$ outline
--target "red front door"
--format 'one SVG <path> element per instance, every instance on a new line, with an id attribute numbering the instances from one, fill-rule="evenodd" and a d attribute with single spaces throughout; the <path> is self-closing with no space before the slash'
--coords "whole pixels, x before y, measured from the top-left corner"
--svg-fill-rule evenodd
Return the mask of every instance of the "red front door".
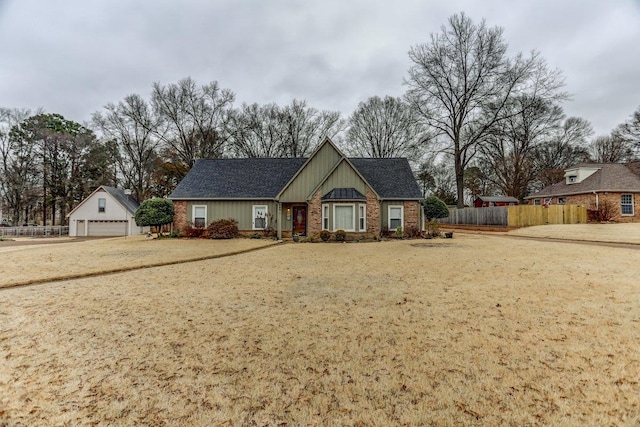
<path id="1" fill-rule="evenodd" d="M 306 235 L 306 206 L 293 206 L 293 233 L 300 235 Z"/>

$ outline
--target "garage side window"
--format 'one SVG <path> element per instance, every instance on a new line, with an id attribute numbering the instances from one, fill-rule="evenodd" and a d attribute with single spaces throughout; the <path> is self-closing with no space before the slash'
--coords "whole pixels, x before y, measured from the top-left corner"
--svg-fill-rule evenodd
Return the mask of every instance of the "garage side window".
<path id="1" fill-rule="evenodd" d="M 206 225 L 207 210 L 207 206 L 203 205 L 193 205 L 193 223 L 194 227 L 205 227 Z"/>
<path id="2" fill-rule="evenodd" d="M 104 198 L 99 198 L 98 201 L 98 212 L 100 213 L 104 213 L 106 208 L 106 199 Z"/>

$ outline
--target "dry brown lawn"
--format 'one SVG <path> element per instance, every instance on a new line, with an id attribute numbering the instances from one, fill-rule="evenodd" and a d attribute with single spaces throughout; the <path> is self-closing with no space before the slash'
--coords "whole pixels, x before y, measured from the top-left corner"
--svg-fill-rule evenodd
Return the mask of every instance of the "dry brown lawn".
<path id="1" fill-rule="evenodd" d="M 456 234 L 454 239 L 342 244 L 283 244 L 236 256 L 66 281 L 0 289 L 0 425 L 307 426 L 536 425 L 575 426 L 640 425 L 640 250 L 467 234 Z M 226 245 L 256 244 L 249 240 L 228 242 L 155 240 L 124 244 L 124 240 L 103 240 L 0 252 L 1 279 L 7 284 L 6 265 L 27 254 L 41 259 L 47 250 L 61 269 L 96 260 L 157 259 L 178 246 L 196 245 L 195 253 L 224 251 Z"/>

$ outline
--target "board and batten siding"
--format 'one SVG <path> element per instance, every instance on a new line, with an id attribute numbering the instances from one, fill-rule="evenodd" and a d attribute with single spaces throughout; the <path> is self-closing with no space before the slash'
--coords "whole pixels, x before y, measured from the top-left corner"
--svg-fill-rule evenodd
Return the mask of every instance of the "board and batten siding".
<path id="1" fill-rule="evenodd" d="M 366 184 L 353 168 L 345 161 L 343 161 L 322 184 L 321 189 L 321 193 L 323 196 L 335 188 L 354 188 L 362 194 L 366 194 Z"/>
<path id="2" fill-rule="evenodd" d="M 216 220 L 223 219 L 233 219 L 238 221 L 238 230 L 252 230 L 253 205 L 266 205 L 268 212 L 272 217 L 271 226 L 275 228 L 276 226 L 275 220 L 277 215 L 277 206 L 275 202 L 266 200 L 244 201 L 223 201 L 218 200 L 214 201 L 188 201 L 186 214 L 188 223 L 193 223 L 193 206 L 207 206 L 207 225 Z"/>
<path id="3" fill-rule="evenodd" d="M 331 144 L 324 144 L 322 148 L 314 155 L 284 191 L 279 200 L 283 203 L 293 203 L 306 201 L 310 194 L 335 166 L 342 157 Z"/>

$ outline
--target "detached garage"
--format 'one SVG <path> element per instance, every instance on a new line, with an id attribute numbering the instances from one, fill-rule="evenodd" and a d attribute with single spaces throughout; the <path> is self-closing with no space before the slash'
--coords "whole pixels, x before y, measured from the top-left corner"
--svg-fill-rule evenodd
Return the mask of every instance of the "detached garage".
<path id="1" fill-rule="evenodd" d="M 135 223 L 134 215 L 139 205 L 131 196 L 116 188 L 107 186 L 100 186 L 68 214 L 69 222 L 69 235 L 81 237 L 88 236 L 96 237 L 119 236 L 127 236 L 146 233 L 149 227 L 138 227 Z"/>

